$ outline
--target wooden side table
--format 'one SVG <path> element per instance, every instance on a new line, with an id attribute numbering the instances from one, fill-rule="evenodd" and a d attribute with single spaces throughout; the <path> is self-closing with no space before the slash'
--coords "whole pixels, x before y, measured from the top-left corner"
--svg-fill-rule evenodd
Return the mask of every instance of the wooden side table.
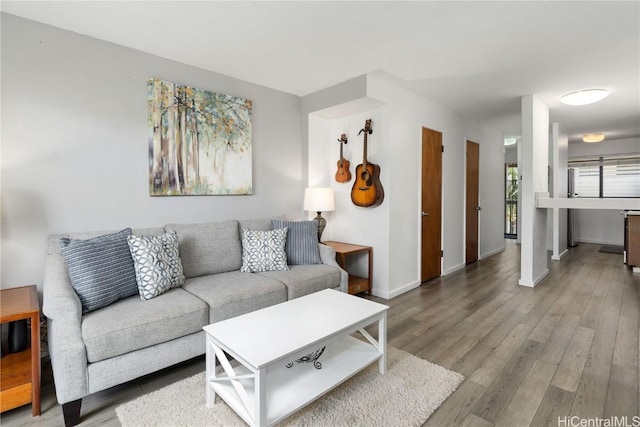
<path id="1" fill-rule="evenodd" d="M 31 326 L 31 346 L 24 351 L 4 355 L 0 360 L 0 413 L 32 402 L 32 415 L 37 416 L 41 414 L 41 400 L 40 391 L 41 375 L 40 352 L 40 313 L 37 289 L 35 285 L 0 290 L 0 324 L 25 319 L 30 319 Z"/>
<path id="2" fill-rule="evenodd" d="M 337 263 L 345 270 L 346 260 L 346 256 L 361 253 L 368 253 L 368 277 L 365 278 L 349 274 L 349 283 L 348 290 L 349 294 L 357 294 L 366 291 L 368 295 L 371 295 L 372 281 L 372 247 L 332 241 L 325 241 L 324 244 L 333 248 L 336 252 Z"/>

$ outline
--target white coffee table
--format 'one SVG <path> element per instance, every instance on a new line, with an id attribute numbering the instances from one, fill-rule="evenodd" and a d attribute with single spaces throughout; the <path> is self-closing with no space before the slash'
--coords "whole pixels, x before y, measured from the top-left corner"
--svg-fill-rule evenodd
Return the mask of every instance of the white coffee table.
<path id="1" fill-rule="evenodd" d="M 387 306 L 334 290 L 325 290 L 270 307 L 206 326 L 206 404 L 213 407 L 216 393 L 250 425 L 273 425 L 327 392 L 377 360 L 380 374 L 385 374 L 386 358 L 386 318 Z M 326 347 L 318 361 L 323 366 L 319 370 L 311 363 L 299 363 L 295 361 L 319 350 Z M 378 340 L 374 339 L 364 328 L 378 322 Z M 350 336 L 356 332 L 362 333 L 366 341 Z M 221 363 L 222 372 L 216 373 L 216 359 Z M 228 355 L 240 363 L 232 368 Z M 285 367 L 293 361 L 293 367 Z"/>

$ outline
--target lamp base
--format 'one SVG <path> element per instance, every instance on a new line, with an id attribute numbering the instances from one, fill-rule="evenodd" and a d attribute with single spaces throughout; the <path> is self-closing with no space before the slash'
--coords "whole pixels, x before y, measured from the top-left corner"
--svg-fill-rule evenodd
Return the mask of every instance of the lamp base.
<path id="1" fill-rule="evenodd" d="M 320 243 L 321 239 L 321 236 L 326 226 L 326 220 L 325 218 L 321 216 L 321 212 L 317 212 L 317 216 L 313 219 L 318 223 L 318 240 Z"/>

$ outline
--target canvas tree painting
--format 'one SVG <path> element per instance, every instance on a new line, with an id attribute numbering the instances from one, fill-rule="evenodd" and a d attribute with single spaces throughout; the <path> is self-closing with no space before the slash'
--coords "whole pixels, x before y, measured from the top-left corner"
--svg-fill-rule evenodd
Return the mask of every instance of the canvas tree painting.
<path id="1" fill-rule="evenodd" d="M 149 191 L 152 196 L 191 195 L 229 195 L 252 194 L 252 132 L 251 121 L 252 105 L 250 100 L 211 92 L 156 79 L 149 79 L 147 87 L 148 94 L 149 128 Z"/>

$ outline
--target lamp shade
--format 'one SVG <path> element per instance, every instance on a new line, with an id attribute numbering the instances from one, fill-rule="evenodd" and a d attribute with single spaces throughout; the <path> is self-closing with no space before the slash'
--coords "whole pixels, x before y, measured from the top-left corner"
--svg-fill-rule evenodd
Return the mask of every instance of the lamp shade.
<path id="1" fill-rule="evenodd" d="M 303 209 L 307 211 L 322 212 L 335 211 L 335 203 L 333 190 L 330 188 L 310 187 L 305 189 Z"/>

